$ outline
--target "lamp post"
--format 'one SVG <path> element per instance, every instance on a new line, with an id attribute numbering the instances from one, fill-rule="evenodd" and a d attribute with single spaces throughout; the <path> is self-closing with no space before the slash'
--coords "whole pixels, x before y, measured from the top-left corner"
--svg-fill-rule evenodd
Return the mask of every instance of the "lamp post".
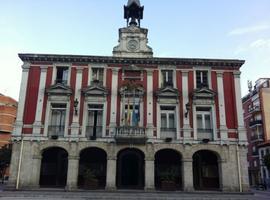
<path id="1" fill-rule="evenodd" d="M 77 98 L 76 98 L 74 102 L 74 108 L 76 117 L 78 114 L 78 106 L 79 102 Z"/>

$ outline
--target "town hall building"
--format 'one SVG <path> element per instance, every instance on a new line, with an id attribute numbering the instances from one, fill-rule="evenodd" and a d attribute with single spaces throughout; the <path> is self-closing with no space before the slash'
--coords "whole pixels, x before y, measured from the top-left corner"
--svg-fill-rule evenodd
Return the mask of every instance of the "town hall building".
<path id="1" fill-rule="evenodd" d="M 10 172 L 9 187 L 18 189 L 51 188 L 60 187 L 68 190 L 85 189 L 97 189 L 112 190 L 125 189 L 148 190 L 175 190 L 190 191 L 199 190 L 248 191 L 247 150 L 247 141 L 243 118 L 240 85 L 240 67 L 244 64 L 244 60 L 215 59 L 171 58 L 153 57 L 153 50 L 148 44 L 148 30 L 140 26 L 144 9 L 139 0 L 129 0 L 124 9 L 124 17 L 127 21 L 126 27 L 119 29 L 119 44 L 113 48 L 112 56 L 37 54 L 18 54 L 23 63 L 19 102 L 15 128 L 12 136 L 13 148 Z"/>

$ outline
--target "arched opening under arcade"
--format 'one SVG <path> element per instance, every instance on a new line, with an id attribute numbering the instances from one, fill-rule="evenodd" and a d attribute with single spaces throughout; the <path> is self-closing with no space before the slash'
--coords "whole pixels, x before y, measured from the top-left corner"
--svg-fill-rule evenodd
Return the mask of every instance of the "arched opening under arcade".
<path id="1" fill-rule="evenodd" d="M 193 158 L 193 179 L 194 189 L 197 190 L 219 190 L 220 188 L 220 174 L 217 155 L 213 152 L 208 150 L 201 150 L 194 153 Z"/>
<path id="2" fill-rule="evenodd" d="M 68 160 L 68 155 L 67 151 L 62 148 L 58 147 L 52 147 L 43 151 L 42 156 L 40 174 L 40 181 L 39 183 L 41 187 L 65 187 L 66 185 L 67 178 Z"/>
<path id="3" fill-rule="evenodd" d="M 145 182 L 144 178 L 145 168 L 145 158 L 144 154 L 141 150 L 135 149 L 124 149 L 119 152 L 117 156 L 117 179 L 116 181 L 118 190 L 119 189 L 143 189 L 144 187 Z"/>
<path id="4" fill-rule="evenodd" d="M 78 181 L 78 186 L 79 188 L 88 189 L 105 189 L 106 183 L 107 158 L 107 156 L 106 152 L 102 149 L 94 147 L 90 147 L 85 149 L 81 151 L 80 156 L 79 164 Z"/>
<path id="5" fill-rule="evenodd" d="M 172 149 L 163 149 L 156 152 L 155 157 L 155 188 L 158 190 L 181 190 L 182 188 L 182 163 L 182 157 L 179 152 L 176 151 Z"/>

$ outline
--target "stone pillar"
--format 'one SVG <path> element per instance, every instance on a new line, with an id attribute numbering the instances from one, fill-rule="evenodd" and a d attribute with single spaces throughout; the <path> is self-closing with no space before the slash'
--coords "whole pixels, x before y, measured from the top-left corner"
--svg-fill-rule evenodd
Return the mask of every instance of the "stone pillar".
<path id="1" fill-rule="evenodd" d="M 240 146 L 239 149 L 239 155 L 240 163 L 241 175 L 242 191 L 245 192 L 249 191 L 250 190 L 249 185 L 248 167 L 247 159 L 246 154 L 247 156 L 247 147 L 245 146 Z"/>
<path id="2" fill-rule="evenodd" d="M 66 189 L 68 190 L 72 190 L 77 189 L 78 172 L 79 168 L 79 157 L 77 156 L 69 156 L 68 159 L 68 167 L 67 180 Z"/>
<path id="3" fill-rule="evenodd" d="M 37 103 L 35 119 L 35 121 L 33 125 L 33 134 L 36 135 L 40 135 L 41 128 L 42 124 L 41 125 L 42 116 L 43 106 L 44 98 L 46 83 L 47 68 L 49 68 L 46 66 L 41 66 L 41 72 L 39 85 L 39 89 Z"/>
<path id="4" fill-rule="evenodd" d="M 224 93 L 223 76 L 223 71 L 217 71 L 217 76 L 218 94 L 219 110 L 220 128 L 220 139 L 222 144 L 228 142 L 228 131 L 226 123 L 226 119 L 225 104 Z"/>
<path id="5" fill-rule="evenodd" d="M 116 190 L 116 157 L 112 156 L 110 157 L 108 157 L 107 162 L 107 166 L 106 183 L 106 190 Z"/>
<path id="6" fill-rule="evenodd" d="M 24 63 L 22 66 L 22 75 L 21 82 L 19 99 L 18 103 L 17 114 L 15 125 L 13 133 L 13 136 L 17 136 L 21 135 L 22 131 L 23 123 L 23 119 L 25 100 L 27 87 L 29 70 L 30 68 L 30 63 Z"/>
<path id="7" fill-rule="evenodd" d="M 227 165 L 231 163 L 228 163 L 225 159 L 224 161 L 223 159 L 218 161 L 219 169 L 219 175 L 220 187 L 222 191 L 233 191 L 231 185 L 232 185 L 230 173 L 230 167 Z"/>
<path id="8" fill-rule="evenodd" d="M 153 136 L 153 71 L 151 70 L 147 70 L 147 117 L 147 136 L 148 138 L 152 138 Z"/>
<path id="9" fill-rule="evenodd" d="M 184 123 L 183 128 L 183 139 L 184 143 L 190 143 L 192 138 L 191 137 L 190 119 L 190 114 L 192 111 L 190 110 L 187 116 L 188 117 L 185 117 L 186 109 L 186 104 L 189 103 L 190 103 L 189 100 L 188 82 L 188 71 L 182 71 L 182 89 L 183 101 L 183 105 L 182 109 L 184 118 L 183 119 Z"/>
<path id="10" fill-rule="evenodd" d="M 238 132 L 238 136 L 239 142 L 241 144 L 247 144 L 247 139 L 246 130 L 244 125 L 243 114 L 242 102 L 241 95 L 241 91 L 240 76 L 241 72 L 237 71 L 235 71 L 234 74 L 235 93 L 236 108 L 237 112 Z"/>
<path id="11" fill-rule="evenodd" d="M 39 188 L 40 175 L 41 165 L 42 156 L 38 155 L 34 155 L 32 159 L 33 159 L 33 164 L 32 173 L 33 179 L 31 179 L 32 181 L 31 188 Z"/>
<path id="12" fill-rule="evenodd" d="M 145 190 L 150 190 L 150 191 L 155 189 L 154 178 L 155 169 L 154 162 L 154 158 L 152 157 L 150 158 L 146 158 L 145 161 Z"/>
<path id="13" fill-rule="evenodd" d="M 79 103 L 77 107 L 77 116 L 74 109 L 73 116 L 71 127 L 71 136 L 76 137 L 79 133 L 80 125 L 79 125 L 80 107 L 81 93 L 82 79 L 83 67 L 76 67 L 77 72 L 76 76 L 76 80 L 75 93 L 74 102 L 77 99 Z"/>
<path id="14" fill-rule="evenodd" d="M 117 68 L 113 68 L 112 71 L 112 80 L 111 97 L 111 105 L 110 122 L 110 136 L 113 136 L 115 131 L 116 123 L 117 107 L 118 87 L 118 73 L 119 69 Z"/>
<path id="15" fill-rule="evenodd" d="M 10 174 L 7 187 L 11 189 L 15 189 L 16 185 L 17 176 L 18 172 L 18 168 L 20 152 L 21 142 L 13 142 L 12 145 L 12 151 L 10 167 L 9 172 Z"/>
<path id="16" fill-rule="evenodd" d="M 183 191 L 194 191 L 193 180 L 193 162 L 192 158 L 183 158 L 182 163 L 182 177 Z"/>

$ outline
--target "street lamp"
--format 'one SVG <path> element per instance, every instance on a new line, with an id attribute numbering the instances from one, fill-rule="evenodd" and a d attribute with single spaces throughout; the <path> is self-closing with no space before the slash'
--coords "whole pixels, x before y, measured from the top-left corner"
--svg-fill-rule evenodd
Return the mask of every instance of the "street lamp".
<path id="1" fill-rule="evenodd" d="M 185 114 L 185 118 L 187 118 L 189 112 L 191 107 L 190 103 L 189 102 L 185 104 L 186 110 Z"/>
<path id="2" fill-rule="evenodd" d="M 74 102 L 74 108 L 76 117 L 78 114 L 78 106 L 79 102 L 77 98 L 76 98 Z"/>

